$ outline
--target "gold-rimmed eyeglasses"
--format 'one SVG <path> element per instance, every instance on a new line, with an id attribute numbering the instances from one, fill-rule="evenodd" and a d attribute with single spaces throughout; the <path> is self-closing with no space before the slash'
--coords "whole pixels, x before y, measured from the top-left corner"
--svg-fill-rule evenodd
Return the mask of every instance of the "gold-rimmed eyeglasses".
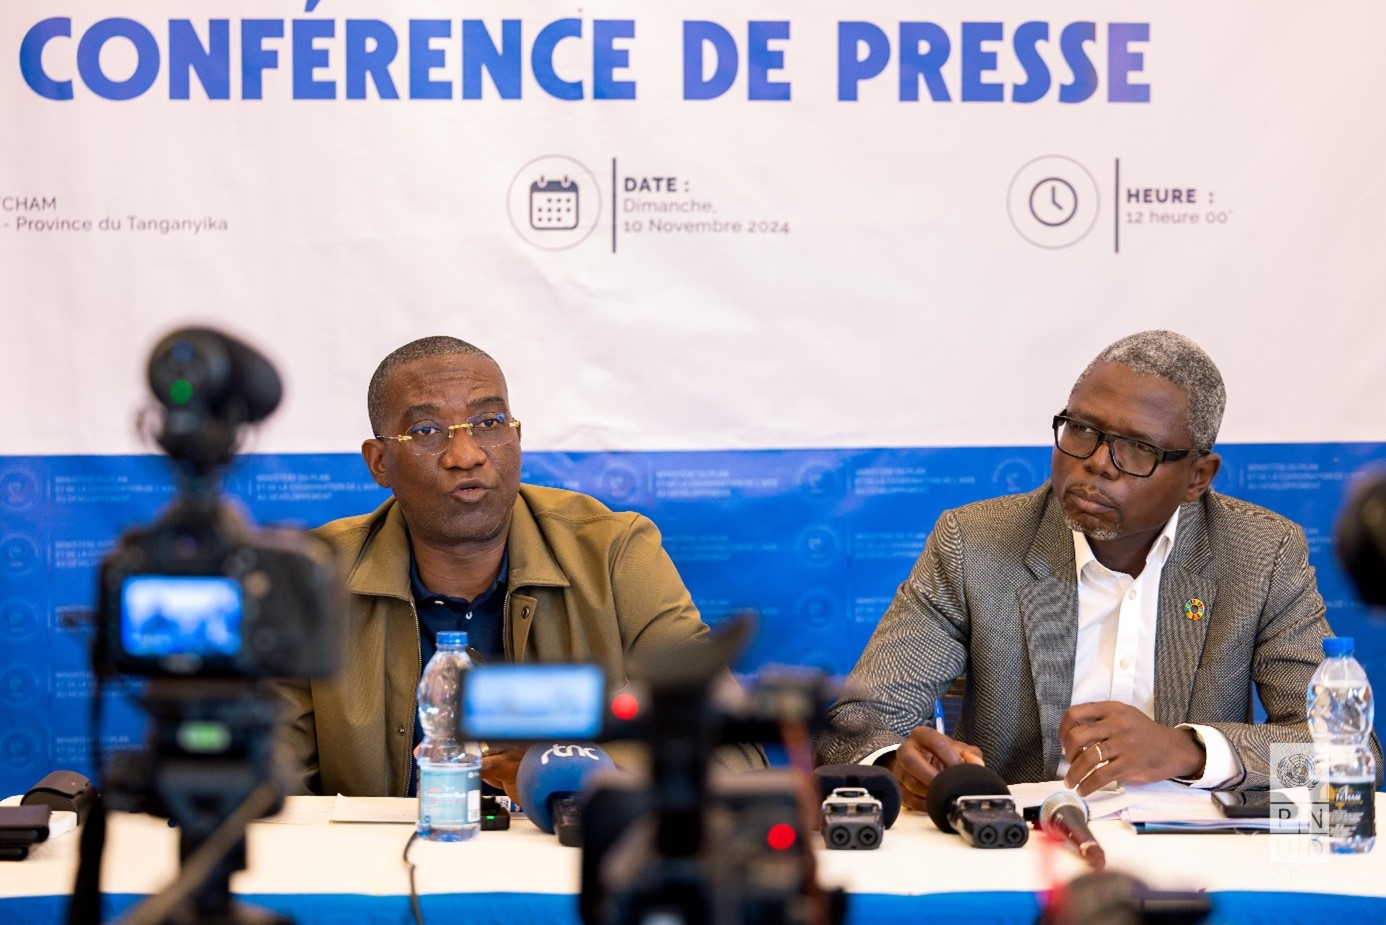
<path id="1" fill-rule="evenodd" d="M 444 424 L 430 420 L 420 421 L 410 426 L 404 434 L 394 436 L 374 435 L 376 439 L 396 440 L 416 456 L 439 455 L 446 449 L 456 431 L 464 430 L 479 447 L 495 447 L 511 442 L 519 433 L 520 421 L 505 413 L 489 413 L 475 416 L 462 423 L 454 424 Z"/>

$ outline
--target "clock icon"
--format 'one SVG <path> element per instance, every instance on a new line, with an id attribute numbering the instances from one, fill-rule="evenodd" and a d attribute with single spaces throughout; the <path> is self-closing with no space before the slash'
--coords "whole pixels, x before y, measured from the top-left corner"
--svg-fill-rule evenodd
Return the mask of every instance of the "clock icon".
<path id="1" fill-rule="evenodd" d="M 1006 206 L 1012 226 L 1021 236 L 1034 245 L 1045 248 L 1064 248 L 1075 244 L 1087 236 L 1093 227 L 1101 207 L 1101 193 L 1089 170 L 1080 163 L 1063 155 L 1045 155 L 1033 159 L 1021 167 L 1012 178 L 1007 189 Z"/>
<path id="2" fill-rule="evenodd" d="M 1058 227 L 1068 223 L 1078 212 L 1078 196 L 1073 186 L 1067 181 L 1059 177 L 1050 176 L 1041 180 L 1032 187 L 1029 199 L 1029 207 L 1031 215 L 1042 224 L 1049 227 Z"/>

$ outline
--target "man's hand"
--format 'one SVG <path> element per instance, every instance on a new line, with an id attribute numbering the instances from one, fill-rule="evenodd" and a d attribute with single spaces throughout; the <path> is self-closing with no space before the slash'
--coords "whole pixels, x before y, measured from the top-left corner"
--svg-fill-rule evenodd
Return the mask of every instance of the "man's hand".
<path id="1" fill-rule="evenodd" d="M 912 810 L 925 811 L 927 794 L 930 783 L 944 767 L 965 763 L 983 765 L 984 761 L 980 750 L 975 746 L 952 739 L 930 727 L 921 726 L 914 729 L 897 750 L 881 762 L 889 767 L 899 783 L 904 805 Z"/>
<path id="2" fill-rule="evenodd" d="M 519 799 L 516 784 L 519 766 L 526 750 L 523 746 L 491 747 L 482 758 L 481 776 L 484 782 L 493 786 L 503 788 L 506 794 L 515 805 L 523 805 Z"/>
<path id="3" fill-rule="evenodd" d="M 1060 743 L 1071 766 L 1063 782 L 1084 797 L 1113 781 L 1147 783 L 1174 778 L 1196 779 L 1202 775 L 1206 756 L 1203 748 L 1190 730 L 1159 725 L 1135 707 L 1114 701 L 1072 705 L 1060 723 Z"/>

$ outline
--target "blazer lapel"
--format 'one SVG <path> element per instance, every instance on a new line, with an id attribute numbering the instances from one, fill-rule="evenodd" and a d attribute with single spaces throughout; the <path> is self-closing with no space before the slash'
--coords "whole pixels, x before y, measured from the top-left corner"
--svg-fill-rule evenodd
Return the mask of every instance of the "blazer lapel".
<path id="1" fill-rule="evenodd" d="M 1161 575 L 1156 634 L 1154 691 L 1156 720 L 1160 725 L 1173 726 L 1186 722 L 1197 669 L 1200 663 L 1218 589 L 1213 577 L 1204 573 L 1212 555 L 1207 535 L 1202 503 L 1186 503 L 1181 509 L 1174 545 Z"/>
<path id="2" fill-rule="evenodd" d="M 1056 773 L 1061 754 L 1058 732 L 1060 721 L 1071 703 L 1076 647 L 1077 588 L 1072 536 L 1062 520 L 1058 504 L 1051 494 L 1033 544 L 1026 556 L 1026 563 L 1036 580 L 1020 588 L 1017 594 L 1026 647 L 1032 672 L 1041 726 L 1039 731 L 1047 774 L 1051 777 Z"/>

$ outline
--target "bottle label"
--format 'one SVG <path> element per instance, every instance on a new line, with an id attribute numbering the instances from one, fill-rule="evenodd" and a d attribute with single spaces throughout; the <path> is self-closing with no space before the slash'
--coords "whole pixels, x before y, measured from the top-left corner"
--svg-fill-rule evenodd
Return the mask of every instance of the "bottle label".
<path id="1" fill-rule="evenodd" d="M 419 821 L 430 828 L 455 828 L 480 823 L 480 768 L 427 764 L 420 767 L 419 793 Z"/>
<path id="2" fill-rule="evenodd" d="M 1374 781 L 1335 782 L 1330 781 L 1322 786 L 1323 799 L 1328 811 L 1328 834 L 1331 839 L 1368 839 L 1375 837 L 1374 806 Z"/>

